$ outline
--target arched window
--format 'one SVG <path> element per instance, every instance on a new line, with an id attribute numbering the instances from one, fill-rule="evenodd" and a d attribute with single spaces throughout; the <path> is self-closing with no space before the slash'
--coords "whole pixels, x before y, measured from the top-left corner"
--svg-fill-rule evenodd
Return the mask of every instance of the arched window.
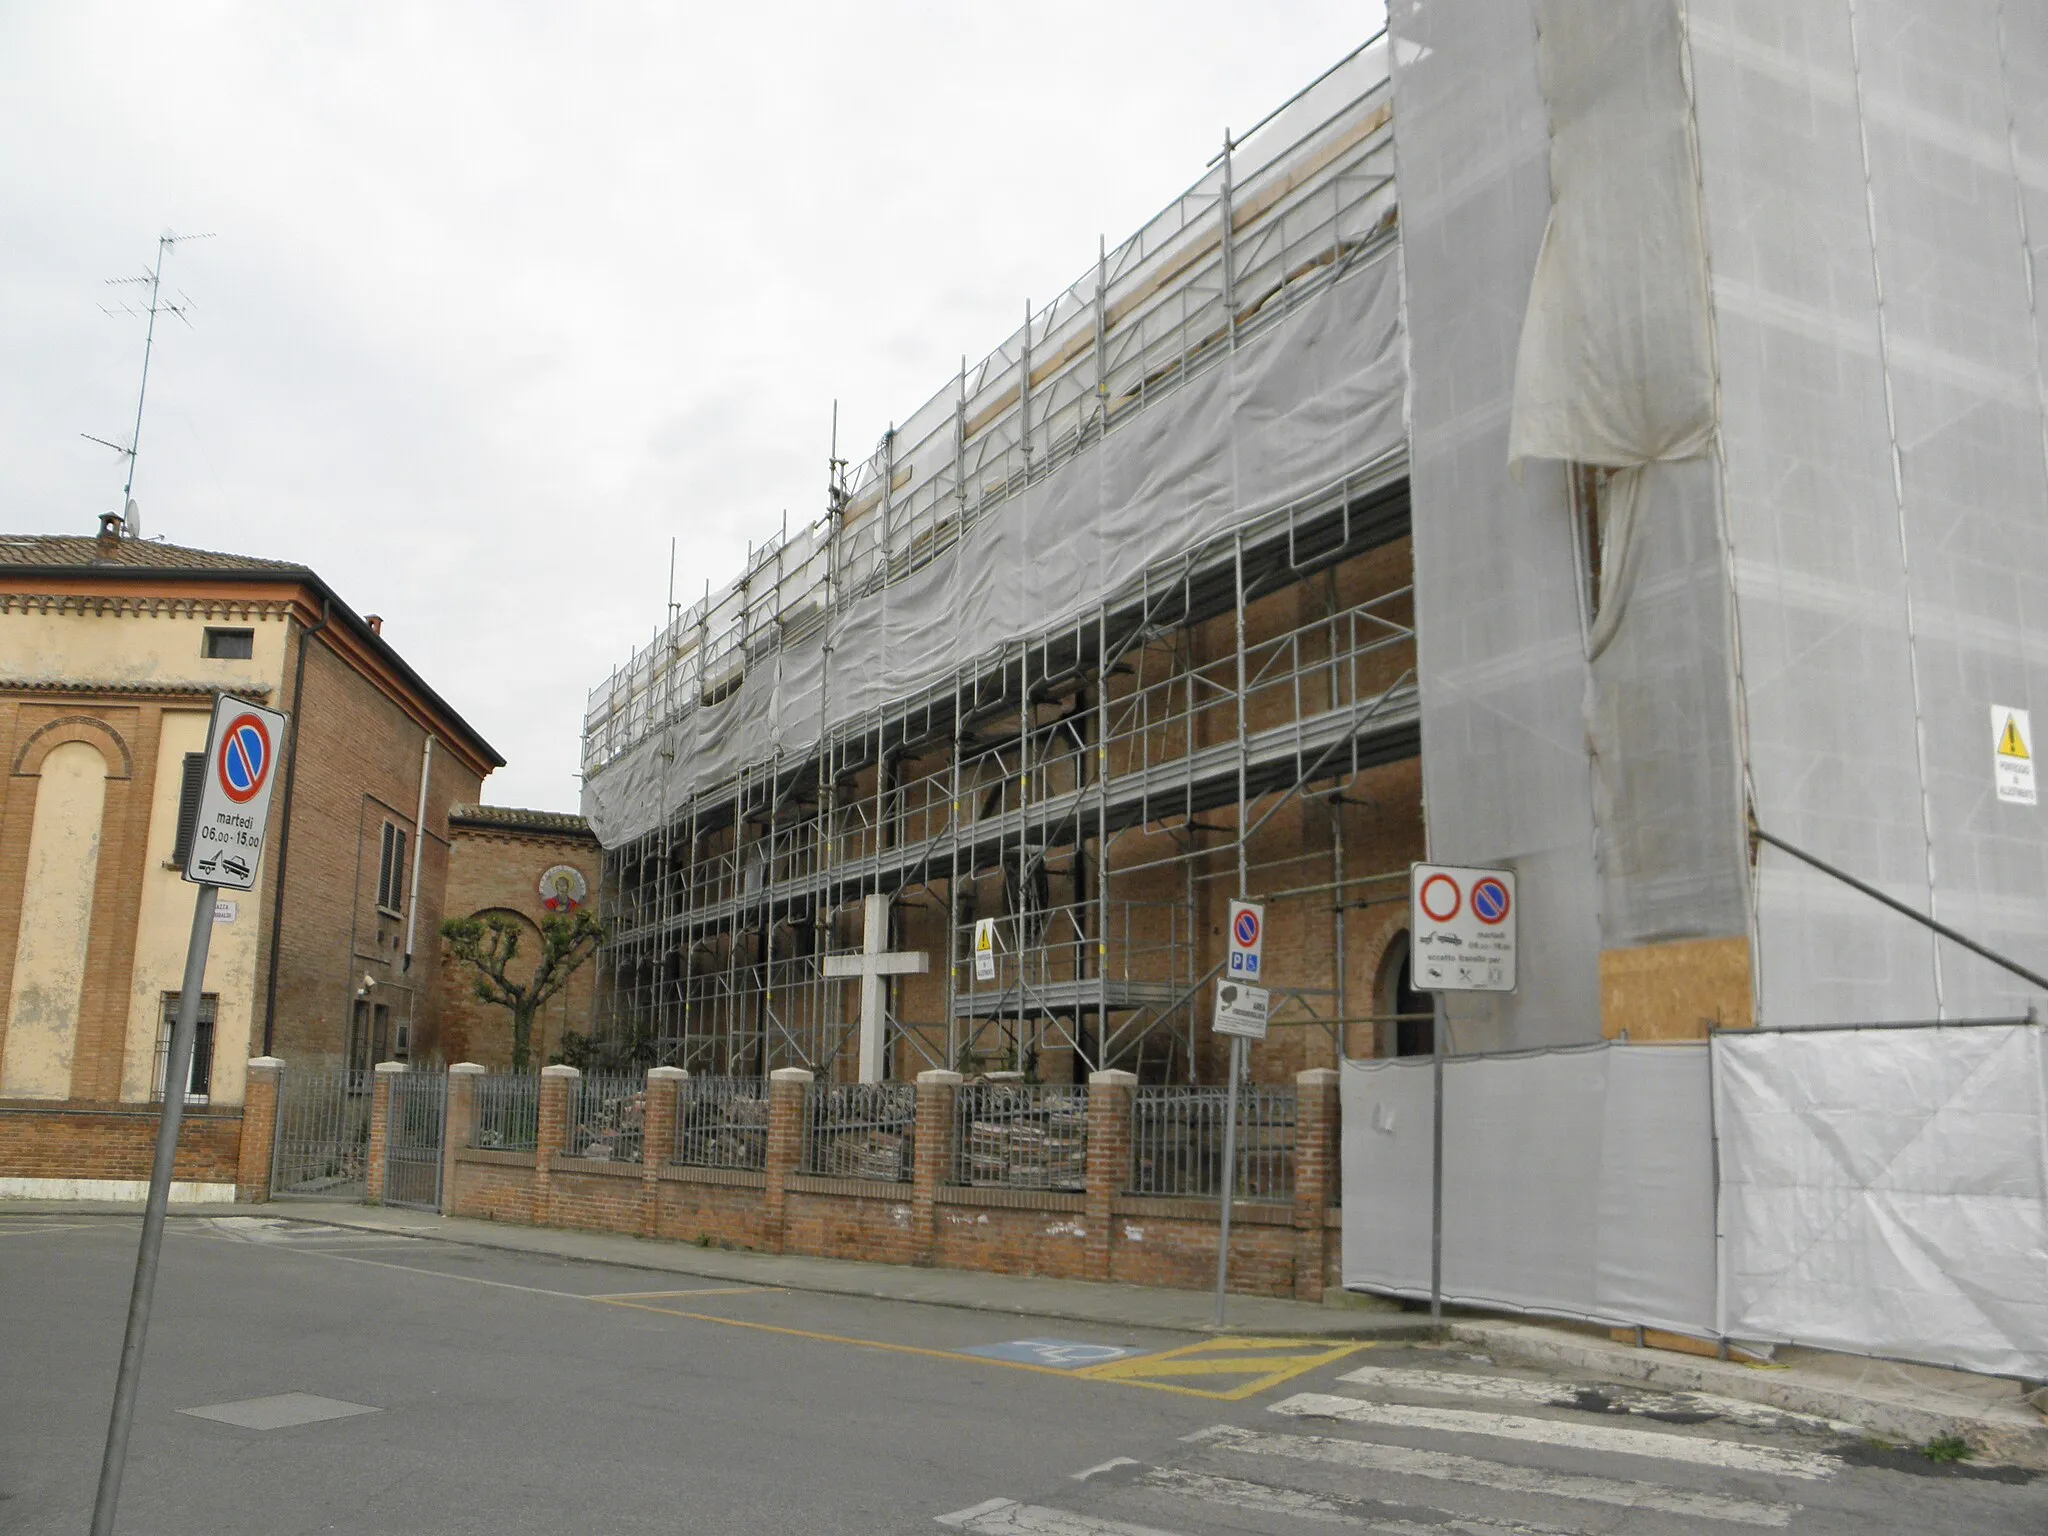
<path id="1" fill-rule="evenodd" d="M 1408 931 L 1402 929 L 1393 936 L 1383 954 L 1374 996 L 1376 1014 L 1384 1021 L 1377 1032 L 1376 1054 L 1383 1056 L 1427 1056 L 1433 1050 L 1433 1018 L 1417 1016 L 1433 1014 L 1434 1004 L 1430 995 L 1413 989 L 1410 966 L 1411 948 Z"/>

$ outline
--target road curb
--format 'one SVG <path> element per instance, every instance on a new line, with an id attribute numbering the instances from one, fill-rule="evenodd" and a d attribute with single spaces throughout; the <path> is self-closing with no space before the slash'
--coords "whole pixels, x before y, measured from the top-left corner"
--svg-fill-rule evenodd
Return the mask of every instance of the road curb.
<path id="1" fill-rule="evenodd" d="M 1622 1382 L 1634 1382 L 1676 1390 L 1702 1391 L 1853 1424 L 1874 1437 L 1918 1446 L 1949 1435 L 1961 1438 L 1981 1457 L 2010 1465 L 2048 1470 L 2048 1423 L 2042 1423 L 2015 1390 L 2010 1413 L 1988 1412 L 1966 1401 L 1905 1400 L 1816 1381 L 1793 1370 L 1759 1369 L 1737 1363 L 1613 1345 L 1530 1324 L 1461 1320 L 1449 1325 L 1453 1340 L 1478 1347 L 1502 1363 L 1567 1368 Z"/>

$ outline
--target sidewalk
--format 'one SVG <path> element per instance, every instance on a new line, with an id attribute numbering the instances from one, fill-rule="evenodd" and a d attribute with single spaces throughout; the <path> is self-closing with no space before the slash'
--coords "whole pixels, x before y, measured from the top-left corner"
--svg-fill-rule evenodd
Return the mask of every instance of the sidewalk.
<path id="1" fill-rule="evenodd" d="M 1569 1370 L 1616 1382 L 1636 1382 L 1672 1390 L 1711 1393 L 1846 1422 L 1874 1437 L 1916 1447 L 1947 1436 L 1960 1437 L 1985 1459 L 2048 1470 L 2048 1420 L 2028 1403 L 2020 1384 L 2010 1379 L 1801 1348 L 1779 1348 L 1768 1365 L 1752 1365 L 1614 1343 L 1599 1332 L 1561 1325 L 1459 1318 L 1449 1329 L 1452 1340 L 1479 1348 L 1502 1363 Z"/>
<path id="2" fill-rule="evenodd" d="M 1505 1364 L 1566 1371 L 1600 1380 L 1710 1393 L 1842 1421 L 1878 1438 L 1913 1445 L 1957 1435 L 1987 1459 L 2048 1470 L 2048 1423 L 2012 1380 L 1801 1349 L 1780 1349 L 1770 1366 L 1754 1366 L 1614 1343 L 1599 1329 L 1459 1314 L 1450 1320 L 1450 1338 Z M 634 1267 L 707 1279 L 1036 1318 L 1192 1332 L 1213 1332 L 1213 1295 L 1203 1292 L 717 1249 L 614 1235 L 505 1224 L 353 1203 L 287 1200 L 266 1204 L 174 1206 L 172 1217 L 261 1216 L 380 1233 L 402 1233 L 480 1248 Z M 1227 1306 L 1228 1333 L 1416 1342 L 1428 1338 L 1428 1316 L 1377 1298 L 1340 1294 L 1324 1305 L 1233 1294 Z M 135 1214 L 140 1205 L 0 1201 L 0 1214 Z"/>

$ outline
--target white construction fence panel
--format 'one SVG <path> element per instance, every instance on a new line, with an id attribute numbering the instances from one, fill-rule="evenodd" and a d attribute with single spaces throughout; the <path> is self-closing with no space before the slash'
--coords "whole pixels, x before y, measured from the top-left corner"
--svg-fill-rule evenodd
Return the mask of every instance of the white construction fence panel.
<path id="1" fill-rule="evenodd" d="M 2038 1025 L 2005 1027 L 1743 1032 L 1717 1035 L 1713 1047 L 1720 1136 L 1725 1333 L 2028 1377 L 2048 1376 L 2048 1066 Z"/>
<path id="2" fill-rule="evenodd" d="M 1708 1335 L 1715 1320 L 1714 1181 L 1707 1047 L 1600 1044 L 1542 1052 L 1451 1059 L 1445 1063 L 1443 1291 L 1452 1304 L 1547 1313 L 1624 1326 L 1642 1325 Z M 1342 1084 L 1343 1274 L 1345 1287 L 1422 1298 L 1430 1292 L 1432 1064 L 1426 1057 L 1347 1062 Z"/>

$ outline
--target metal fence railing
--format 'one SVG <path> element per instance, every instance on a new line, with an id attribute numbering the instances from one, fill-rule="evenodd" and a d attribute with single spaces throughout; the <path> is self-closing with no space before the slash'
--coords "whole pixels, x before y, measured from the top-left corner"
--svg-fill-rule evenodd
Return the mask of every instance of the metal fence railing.
<path id="1" fill-rule="evenodd" d="M 469 1142 L 471 1148 L 512 1151 L 532 1151 L 537 1147 L 539 1078 L 529 1073 L 486 1074 L 473 1079 L 471 1124 Z"/>
<path id="2" fill-rule="evenodd" d="M 285 1072 L 274 1143 L 273 1189 L 278 1195 L 294 1194 L 359 1200 L 364 1193 L 371 1101 L 367 1086 L 357 1088 L 358 1075 L 341 1066 L 309 1069 L 293 1068 Z"/>
<path id="3" fill-rule="evenodd" d="M 958 1090 L 955 1101 L 955 1140 L 953 1180 L 955 1184 L 1039 1190 L 1081 1190 L 1085 1187 L 1088 1095 L 1086 1087 L 999 1082 L 966 1085 Z"/>
<path id="4" fill-rule="evenodd" d="M 644 1075 L 589 1074 L 577 1080 L 569 1099 L 564 1156 L 603 1161 L 640 1162 L 642 1155 L 646 1094 Z"/>
<path id="5" fill-rule="evenodd" d="M 1138 1087 L 1132 1103 L 1132 1156 L 1128 1194 L 1149 1196 L 1220 1198 L 1228 1090 L 1220 1088 Z M 1291 1086 L 1247 1086 L 1240 1091 L 1236 1145 L 1236 1198 L 1243 1200 L 1291 1200 L 1295 1170 L 1296 1092 Z"/>
<path id="6" fill-rule="evenodd" d="M 801 1171 L 808 1174 L 908 1183 L 913 1175 L 915 1088 L 910 1084 L 815 1084 L 806 1095 Z"/>
<path id="7" fill-rule="evenodd" d="M 680 1165 L 757 1171 L 765 1167 L 769 1112 L 768 1083 L 760 1078 L 704 1077 L 680 1082 L 672 1161 Z"/>

